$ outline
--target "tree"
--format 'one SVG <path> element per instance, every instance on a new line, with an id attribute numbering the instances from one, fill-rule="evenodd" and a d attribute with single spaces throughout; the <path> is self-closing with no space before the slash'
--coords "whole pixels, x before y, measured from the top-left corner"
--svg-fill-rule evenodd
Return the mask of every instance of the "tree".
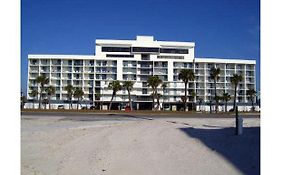
<path id="1" fill-rule="evenodd" d="M 210 73 L 210 78 L 214 80 L 215 94 L 215 98 L 216 100 L 217 98 L 217 100 L 214 101 L 216 101 L 215 110 L 217 114 L 218 110 L 218 105 L 217 92 L 216 88 L 216 84 L 220 77 L 219 78 L 220 72 L 220 68 L 216 68 L 215 67 L 211 68 Z"/>
<path id="2" fill-rule="evenodd" d="M 75 88 L 74 95 L 75 98 L 77 98 L 77 111 L 78 109 L 78 105 L 81 103 L 79 103 L 81 98 L 83 97 L 84 93 L 82 89 L 83 88 Z"/>
<path id="3" fill-rule="evenodd" d="M 67 95 L 69 102 L 69 110 L 71 108 L 72 110 L 72 100 L 74 88 L 73 86 L 69 84 L 70 85 L 68 85 L 65 87 L 63 88 L 67 91 Z"/>
<path id="4" fill-rule="evenodd" d="M 163 92 L 163 104 L 161 105 L 164 107 L 162 107 L 164 111 L 164 109 L 165 98 L 164 94 L 167 87 L 167 83 L 165 82 L 161 85 Z"/>
<path id="5" fill-rule="evenodd" d="M 197 95 L 195 91 L 193 89 L 190 94 L 192 97 L 192 103 L 193 101 L 192 106 L 192 110 L 196 110 L 195 103 L 196 105 L 195 99 L 196 95 Z"/>
<path id="6" fill-rule="evenodd" d="M 161 97 L 158 94 L 158 93 L 157 89 L 160 84 L 162 84 L 162 80 L 157 76 L 150 76 L 147 81 L 148 86 L 152 88 L 152 92 L 153 104 L 153 110 L 158 109 L 159 109 L 160 103 L 159 98 Z M 154 99 L 156 98 L 157 100 L 157 105 L 155 108 L 155 103 Z"/>
<path id="7" fill-rule="evenodd" d="M 234 74 L 233 75 L 230 80 L 231 80 L 231 82 L 234 86 L 234 98 L 233 109 L 235 112 L 236 108 L 236 101 L 237 91 L 237 87 L 239 83 L 240 82 L 241 82 L 243 78 L 242 75 Z"/>
<path id="8" fill-rule="evenodd" d="M 33 99 L 32 98 L 33 104 L 33 110 L 34 108 L 35 97 L 38 97 L 38 90 L 34 89 L 33 89 L 30 94 L 30 95 Z"/>
<path id="9" fill-rule="evenodd" d="M 109 110 L 111 110 L 113 98 L 115 97 L 117 92 L 122 89 L 122 86 L 118 80 L 116 80 L 114 81 L 110 83 L 109 82 L 108 88 L 111 90 L 113 90 L 111 99 L 109 107 Z"/>
<path id="10" fill-rule="evenodd" d="M 25 104 L 27 101 L 27 100 L 26 96 L 22 95 L 21 98 L 21 109 L 24 109 Z"/>
<path id="11" fill-rule="evenodd" d="M 46 92 L 48 96 L 49 109 L 51 109 L 51 96 L 55 94 L 55 88 L 53 86 L 49 86 L 46 88 Z"/>
<path id="12" fill-rule="evenodd" d="M 42 98 L 42 94 L 44 91 L 44 89 L 45 85 L 49 83 L 49 78 L 48 78 L 43 75 L 41 75 L 37 77 L 36 80 L 35 80 L 38 85 L 40 90 L 39 93 L 39 109 L 41 108 Z"/>
<path id="13" fill-rule="evenodd" d="M 247 90 L 246 94 L 247 92 L 247 97 L 248 95 L 250 99 L 252 104 L 252 111 L 254 111 L 255 110 L 254 105 L 254 99 L 256 95 L 257 92 L 253 89 L 248 89 L 250 90 Z"/>
<path id="14" fill-rule="evenodd" d="M 227 112 L 227 103 L 231 98 L 231 96 L 227 93 L 223 93 L 222 95 L 222 99 L 225 103 L 225 112 Z"/>
<path id="15" fill-rule="evenodd" d="M 194 81 L 195 77 L 193 70 L 187 69 L 182 69 L 179 74 L 178 79 L 183 81 L 185 86 L 185 95 L 183 99 L 184 105 L 184 111 L 186 111 L 187 107 L 187 85 L 189 81 Z"/>
<path id="16" fill-rule="evenodd" d="M 133 88 L 134 82 L 130 81 L 125 81 L 123 84 L 123 88 L 125 88 L 127 90 L 129 99 L 130 110 L 132 110 L 132 105 L 131 96 L 130 92 L 131 92 Z"/>
<path id="17" fill-rule="evenodd" d="M 44 107 L 45 110 L 46 108 L 46 107 L 49 102 L 50 101 L 46 98 L 44 98 L 42 102 L 42 103 Z"/>
<path id="18" fill-rule="evenodd" d="M 216 105 L 218 105 L 220 100 L 223 99 L 219 96 L 215 96 L 214 100 L 215 100 Z M 216 114 L 218 110 L 216 109 Z M 215 107 L 217 108 L 217 106 Z"/>
<path id="19" fill-rule="evenodd" d="M 201 98 L 199 98 L 199 108 L 201 112 L 202 108 L 201 110 L 202 107 L 203 99 Z"/>
<path id="20" fill-rule="evenodd" d="M 101 95 L 100 93 L 96 93 L 95 96 L 95 100 L 99 100 L 98 106 L 99 104 L 99 108 L 101 111 L 101 105 L 100 101 Z"/>

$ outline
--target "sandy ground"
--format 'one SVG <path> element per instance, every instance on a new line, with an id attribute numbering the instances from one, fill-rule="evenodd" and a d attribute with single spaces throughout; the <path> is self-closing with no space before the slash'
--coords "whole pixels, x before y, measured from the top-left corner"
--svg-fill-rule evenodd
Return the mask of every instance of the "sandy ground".
<path id="1" fill-rule="evenodd" d="M 235 120 L 230 118 L 224 118 L 220 119 L 214 118 L 203 119 L 189 118 L 159 118 L 152 120 L 148 120 L 144 118 L 129 118 L 109 120 L 103 121 L 86 119 L 81 121 L 79 117 L 73 118 L 69 118 L 60 116 L 56 117 L 49 117 L 27 116 L 23 115 L 21 121 L 21 174 L 26 175 L 54 175 L 58 174 L 63 175 L 101 175 L 105 174 L 124 175 L 130 175 L 134 174 L 143 175 L 153 175 L 157 174 L 166 175 L 207 174 L 223 175 L 240 174 L 259 174 L 260 149 L 259 142 L 259 134 L 260 118 L 252 118 L 244 119 L 244 134 L 241 136 L 234 135 Z"/>

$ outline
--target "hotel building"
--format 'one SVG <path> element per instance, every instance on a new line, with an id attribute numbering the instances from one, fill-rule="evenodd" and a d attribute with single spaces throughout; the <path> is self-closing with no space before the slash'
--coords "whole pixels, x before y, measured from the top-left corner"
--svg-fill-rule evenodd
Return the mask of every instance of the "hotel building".
<path id="1" fill-rule="evenodd" d="M 188 83 L 188 105 L 190 111 L 193 100 L 197 104 L 195 109 L 207 111 L 210 110 L 210 102 L 214 105 L 214 82 L 210 77 L 210 69 L 213 67 L 220 68 L 221 71 L 219 80 L 217 82 L 217 94 L 221 95 L 225 92 L 229 93 L 232 98 L 229 102 L 228 109 L 232 108 L 234 93 L 234 87 L 229 80 L 234 73 L 243 75 L 243 81 L 238 85 L 237 98 L 237 102 L 240 110 L 249 110 L 251 106 L 250 98 L 245 94 L 248 89 L 256 89 L 255 66 L 255 60 L 239 59 L 203 58 L 195 58 L 195 42 L 156 41 L 152 36 L 137 36 L 135 40 L 120 40 L 96 39 L 95 55 L 40 55 L 28 54 L 28 80 L 27 97 L 29 101 L 26 107 L 31 109 L 33 99 L 30 95 L 32 89 L 39 89 L 35 80 L 37 76 L 43 75 L 49 78 L 49 85 L 54 86 L 56 90 L 51 99 L 52 108 L 56 108 L 60 105 L 64 105 L 64 108 L 68 109 L 67 93 L 63 88 L 69 84 L 82 88 L 84 92 L 82 106 L 96 106 L 100 104 L 103 109 L 107 109 L 113 91 L 108 89 L 108 84 L 115 80 L 124 81 L 129 80 L 134 82 L 134 86 L 131 93 L 133 104 L 133 108 L 136 110 L 152 109 L 151 88 L 147 86 L 147 80 L 149 76 L 156 75 L 169 86 L 163 91 L 161 87 L 157 90 L 163 95 L 160 99 L 161 106 L 166 110 L 181 110 L 183 106 L 181 99 L 184 95 L 184 83 L 178 79 L 178 75 L 181 69 L 190 69 L 194 71 L 195 75 L 195 80 Z M 128 95 L 126 90 L 121 90 L 113 100 L 113 109 L 123 109 L 128 102 Z M 47 97 L 44 92 L 42 100 Z M 221 104 L 219 110 L 225 109 Z M 34 106 L 38 106 L 37 102 Z"/>

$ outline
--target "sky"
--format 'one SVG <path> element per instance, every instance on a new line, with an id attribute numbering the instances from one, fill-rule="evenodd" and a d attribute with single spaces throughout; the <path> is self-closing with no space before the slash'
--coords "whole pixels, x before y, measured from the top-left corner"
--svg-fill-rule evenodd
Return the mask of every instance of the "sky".
<path id="1" fill-rule="evenodd" d="M 179 41 L 188 41 L 195 42 L 195 57 L 235 58 L 256 60 L 257 90 L 260 89 L 260 0 L 147 0 L 141 0 L 139 1 L 127 0 L 39 0 L 21 0 L 21 91 L 26 92 L 28 63 L 27 65 L 28 54 L 68 54 L 91 55 L 95 54 L 95 39 L 135 39 L 137 35 L 152 35 L 156 40 Z"/>

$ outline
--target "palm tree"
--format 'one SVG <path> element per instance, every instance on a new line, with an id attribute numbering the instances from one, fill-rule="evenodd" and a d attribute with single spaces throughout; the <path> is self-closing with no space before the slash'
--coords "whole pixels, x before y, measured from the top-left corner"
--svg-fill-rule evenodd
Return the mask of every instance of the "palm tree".
<path id="1" fill-rule="evenodd" d="M 112 90 L 113 90 L 112 96 L 109 107 L 109 110 L 111 110 L 113 98 L 115 97 L 117 92 L 122 89 L 122 86 L 118 80 L 116 80 L 114 81 L 110 83 L 109 82 L 108 88 Z"/>
<path id="2" fill-rule="evenodd" d="M 130 93 L 133 88 L 134 82 L 130 81 L 125 81 L 123 84 L 123 88 L 125 88 L 127 90 L 129 99 L 130 110 L 132 110 L 132 106 L 131 95 Z"/>
<path id="3" fill-rule="evenodd" d="M 222 95 L 222 99 L 225 103 L 225 112 L 227 112 L 227 103 L 231 98 L 231 96 L 227 93 L 223 93 Z"/>
<path id="4" fill-rule="evenodd" d="M 45 110 L 46 108 L 46 106 L 49 102 L 50 101 L 46 98 L 44 98 L 42 102 L 42 103 L 44 107 Z"/>
<path id="5" fill-rule="evenodd" d="M 220 100 L 223 99 L 219 96 L 215 96 L 214 100 L 215 100 L 216 105 L 218 105 Z M 216 108 L 216 112 L 217 114 L 217 110 Z M 217 106 L 216 107 L 217 109 Z"/>
<path id="6" fill-rule="evenodd" d="M 164 111 L 164 106 L 165 98 L 164 94 L 167 87 L 167 83 L 165 82 L 161 85 L 163 92 L 163 102 L 162 107 L 163 105 L 163 109 Z"/>
<path id="7" fill-rule="evenodd" d="M 30 94 L 30 96 L 34 99 L 32 100 L 33 102 L 33 110 L 34 108 L 35 97 L 38 97 L 38 90 L 34 89 L 33 89 Z"/>
<path id="8" fill-rule="evenodd" d="M 50 100 L 52 95 L 56 94 L 55 93 L 55 88 L 53 86 L 49 86 L 46 88 L 46 92 L 48 96 L 49 108 L 50 110 L 51 108 L 51 100 Z"/>
<path id="9" fill-rule="evenodd" d="M 153 107 L 154 111 L 155 109 L 159 109 L 160 103 L 159 98 L 161 97 L 158 94 L 157 88 L 161 83 L 162 85 L 162 80 L 157 76 L 150 76 L 147 81 L 147 85 L 152 88 L 153 93 L 152 91 L 153 105 Z M 155 97 L 157 100 L 157 105 L 155 108 L 155 103 L 154 101 Z"/>
<path id="10" fill-rule="evenodd" d="M 100 93 L 96 93 L 95 96 L 95 100 L 99 100 L 98 106 L 99 104 L 99 108 L 101 111 L 101 105 L 100 101 L 101 95 Z"/>
<path id="11" fill-rule="evenodd" d="M 24 109 L 25 104 L 27 101 L 27 100 L 26 96 L 22 95 L 21 96 L 21 109 Z"/>
<path id="12" fill-rule="evenodd" d="M 247 96 L 249 96 L 252 104 L 252 111 L 254 111 L 254 97 L 255 97 L 257 92 L 253 89 L 249 89 L 247 92 Z"/>
<path id="13" fill-rule="evenodd" d="M 185 95 L 183 99 L 182 97 L 184 104 L 184 111 L 186 111 L 187 107 L 187 85 L 189 81 L 194 81 L 195 77 L 193 70 L 189 69 L 182 69 L 179 74 L 178 77 L 178 79 L 183 81 L 185 86 Z"/>
<path id="14" fill-rule="evenodd" d="M 217 114 L 218 110 L 218 104 L 217 93 L 216 88 L 216 84 L 220 77 L 219 78 L 220 72 L 220 68 L 217 68 L 213 67 L 212 69 L 211 67 L 210 74 L 210 78 L 214 80 L 215 94 L 215 99 L 217 99 L 217 100 L 214 101 L 216 101 L 216 105 L 215 110 Z"/>
<path id="15" fill-rule="evenodd" d="M 236 101 L 237 91 L 237 87 L 239 83 L 240 82 L 241 82 L 243 78 L 242 75 L 234 74 L 233 75 L 230 80 L 231 80 L 231 82 L 234 86 L 234 98 L 233 109 L 235 112 L 236 108 Z"/>
<path id="16" fill-rule="evenodd" d="M 71 85 L 69 84 L 65 87 L 63 88 L 67 91 L 67 95 L 69 102 L 69 110 L 71 108 L 72 110 L 72 97 L 74 92 L 72 91 L 74 91 L 74 87 Z"/>
<path id="17" fill-rule="evenodd" d="M 195 101 L 196 93 L 193 89 L 190 94 L 192 96 L 193 102 L 192 106 L 192 110 L 196 110 L 195 104 L 197 103 Z"/>
<path id="18" fill-rule="evenodd" d="M 75 88 L 74 95 L 75 98 L 77 98 L 77 109 L 78 111 L 78 107 L 80 100 L 80 98 L 82 98 L 84 94 L 83 90 L 81 89 L 83 88 Z"/>
<path id="19" fill-rule="evenodd" d="M 39 100 L 39 109 L 41 108 L 42 94 L 44 91 L 44 86 L 49 83 L 49 78 L 48 78 L 43 75 L 41 75 L 37 77 L 36 80 L 35 80 L 38 85 L 40 90 L 39 95 L 40 93 Z"/>
<path id="20" fill-rule="evenodd" d="M 199 110 L 201 111 L 203 99 L 201 98 L 199 98 Z"/>

